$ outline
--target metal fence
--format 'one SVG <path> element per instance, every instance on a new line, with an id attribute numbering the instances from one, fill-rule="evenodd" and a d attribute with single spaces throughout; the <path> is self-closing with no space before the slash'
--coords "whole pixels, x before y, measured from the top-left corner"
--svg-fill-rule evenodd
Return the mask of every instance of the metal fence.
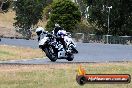
<path id="1" fill-rule="evenodd" d="M 116 44 L 132 44 L 132 36 L 120 36 L 106 35 L 101 35 L 89 34 L 79 33 L 75 33 L 77 34 L 73 34 L 73 39 L 74 37 L 75 41 L 79 42 L 90 43 L 101 43 Z"/>

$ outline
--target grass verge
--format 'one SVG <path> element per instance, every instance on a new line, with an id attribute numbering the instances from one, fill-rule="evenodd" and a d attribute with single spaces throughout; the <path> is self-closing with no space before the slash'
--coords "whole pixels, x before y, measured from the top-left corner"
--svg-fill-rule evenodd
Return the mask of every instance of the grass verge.
<path id="1" fill-rule="evenodd" d="M 20 47 L 10 46 L 4 45 L 0 45 L 0 61 L 10 60 L 25 59 L 40 58 L 42 58 L 44 55 L 44 53 L 39 49 L 26 48 Z"/>
<path id="2" fill-rule="evenodd" d="M 0 65 L 0 87 L 3 88 L 81 88 L 79 87 L 86 88 L 132 88 L 132 83 L 126 84 L 86 84 L 83 86 L 81 86 L 76 83 L 76 79 L 77 69 L 79 66 L 79 64 L 52 64 L 48 65 Z M 132 62 L 124 62 L 122 63 L 94 63 L 82 64 L 88 74 L 128 74 L 132 75 Z"/>

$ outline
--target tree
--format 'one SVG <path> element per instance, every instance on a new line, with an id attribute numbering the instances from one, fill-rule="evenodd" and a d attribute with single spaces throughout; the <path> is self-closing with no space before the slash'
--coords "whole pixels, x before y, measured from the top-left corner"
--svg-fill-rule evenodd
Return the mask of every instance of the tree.
<path id="1" fill-rule="evenodd" d="M 30 28 L 38 23 L 39 20 L 42 19 L 43 7 L 44 9 L 45 4 L 45 0 L 17 0 L 15 3 L 16 19 L 15 17 L 16 22 L 14 23 L 15 27 L 18 27 L 19 28 L 18 32 L 20 32 L 25 38 L 29 38 L 31 37 L 31 33 Z"/>
<path id="2" fill-rule="evenodd" d="M 7 12 L 11 4 L 11 1 L 9 0 L 3 0 L 1 1 L 0 2 L 0 10 L 4 11 L 2 12 Z"/>
<path id="3" fill-rule="evenodd" d="M 132 35 L 132 4 L 131 6 L 132 2 L 131 0 L 93 0 L 91 5 L 90 2 L 88 0 L 84 0 L 86 5 L 89 6 L 89 16 L 88 21 L 93 25 L 95 25 L 102 34 L 107 34 L 108 32 L 108 13 L 110 17 L 110 23 L 109 28 L 110 26 L 109 34 L 116 35 Z M 110 10 L 110 14 L 109 14 L 107 6 L 108 7 L 109 7 L 112 6 L 112 9 Z"/>
<path id="4" fill-rule="evenodd" d="M 47 23 L 46 27 L 48 30 L 52 30 L 54 28 L 54 24 L 57 23 L 59 23 L 61 27 L 62 26 L 65 30 L 72 32 L 70 31 L 74 30 L 74 26 L 79 22 L 81 21 L 81 14 L 79 10 L 77 5 L 69 0 L 55 0 L 51 5 L 52 12 L 51 10 L 50 14 L 50 17 L 48 22 Z"/>

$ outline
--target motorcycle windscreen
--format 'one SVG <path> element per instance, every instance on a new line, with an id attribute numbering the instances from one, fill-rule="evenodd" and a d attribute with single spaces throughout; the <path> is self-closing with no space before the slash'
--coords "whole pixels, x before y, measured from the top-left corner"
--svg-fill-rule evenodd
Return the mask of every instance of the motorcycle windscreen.
<path id="1" fill-rule="evenodd" d="M 46 38 L 47 34 L 41 33 L 40 36 L 40 40 L 42 40 L 45 36 Z"/>

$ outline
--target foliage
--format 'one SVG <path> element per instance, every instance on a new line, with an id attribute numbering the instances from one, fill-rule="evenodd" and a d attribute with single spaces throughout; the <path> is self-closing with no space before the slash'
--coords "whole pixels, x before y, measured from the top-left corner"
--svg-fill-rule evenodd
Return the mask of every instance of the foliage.
<path id="1" fill-rule="evenodd" d="M 3 10 L 1 11 L 6 13 L 8 10 L 11 4 L 11 1 L 10 0 L 6 1 L 8 0 L 3 0 L 1 1 L 0 2 L 0 9 Z"/>
<path id="2" fill-rule="evenodd" d="M 69 0 L 55 0 L 54 2 L 53 0 L 52 6 L 51 4 L 52 9 L 49 20 L 47 23 L 46 27 L 48 30 L 52 30 L 54 28 L 54 24 L 57 23 L 59 23 L 61 27 L 62 26 L 65 30 L 70 31 L 72 31 L 73 30 L 75 25 L 79 22 L 81 21 L 81 14 L 79 10 L 77 5 Z"/>
<path id="3" fill-rule="evenodd" d="M 82 20 L 81 22 L 75 25 L 75 29 L 77 30 L 74 30 L 74 33 L 84 33 L 85 34 L 94 33 L 94 27 L 91 26 L 86 20 Z"/>
<path id="4" fill-rule="evenodd" d="M 38 23 L 39 20 L 42 19 L 42 15 L 44 6 L 45 4 L 45 0 L 17 0 L 17 2 L 15 2 L 15 7 L 16 15 L 16 19 L 15 17 L 16 22 L 14 23 L 15 27 L 21 28 L 19 30 L 19 32 L 23 34 L 23 36 L 27 37 L 25 38 L 30 38 L 31 36 L 30 28 Z"/>
<path id="5" fill-rule="evenodd" d="M 132 35 L 132 1 L 130 0 L 113 0 L 115 1 L 111 0 L 93 0 L 93 2 L 91 4 L 87 1 L 89 0 L 84 0 L 88 7 L 89 5 L 89 15 L 90 15 L 88 19 L 88 21 L 94 25 L 98 28 L 99 28 L 100 32 L 104 33 L 102 34 L 107 34 L 108 32 L 108 13 L 110 17 L 110 27 L 109 34 L 118 35 Z M 108 7 L 109 7 L 112 6 L 112 9 L 110 9 L 110 14 L 109 14 L 107 6 Z"/>
<path id="6" fill-rule="evenodd" d="M 52 7 L 51 9 L 51 4 L 50 4 L 46 6 L 43 11 L 43 18 L 46 20 L 50 19 L 49 18 L 49 14 L 50 16 L 49 12 L 50 14 Z"/>

